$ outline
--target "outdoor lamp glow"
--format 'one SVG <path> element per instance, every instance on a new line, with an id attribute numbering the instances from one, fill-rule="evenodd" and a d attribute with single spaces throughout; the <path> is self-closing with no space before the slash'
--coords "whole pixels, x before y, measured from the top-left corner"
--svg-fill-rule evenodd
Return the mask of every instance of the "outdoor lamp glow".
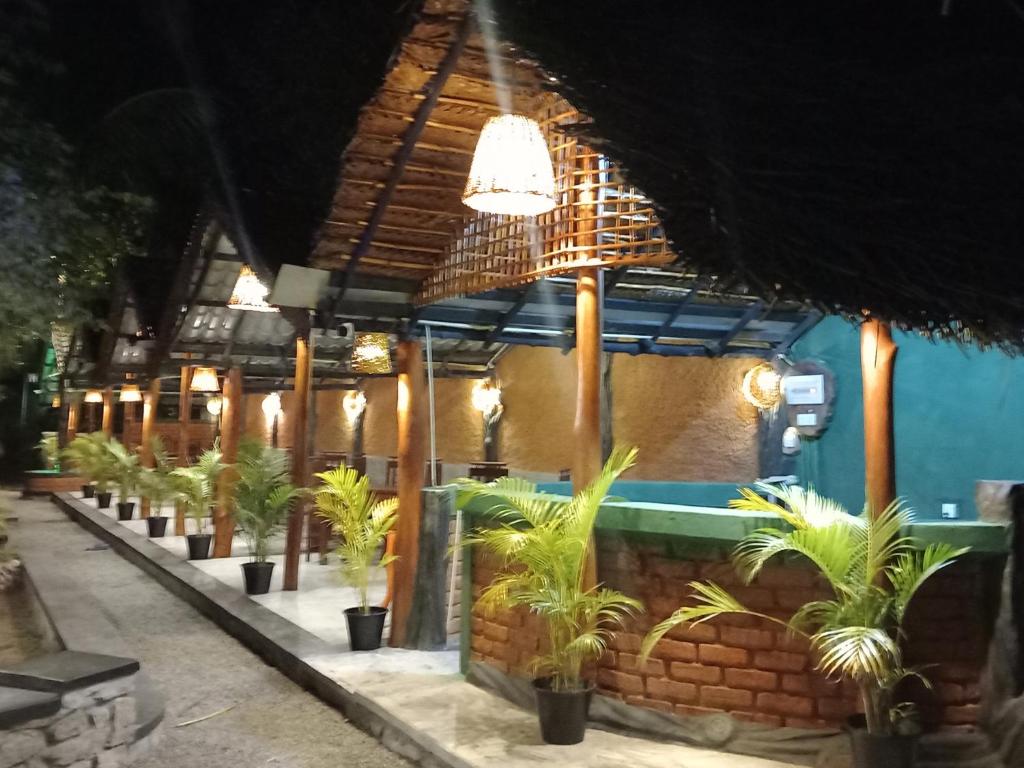
<path id="1" fill-rule="evenodd" d="M 741 389 L 745 400 L 752 405 L 762 411 L 773 411 L 781 401 L 781 377 L 769 363 L 760 363 L 749 370 L 744 376 Z"/>
<path id="2" fill-rule="evenodd" d="M 103 395 L 101 391 L 97 389 L 90 389 L 85 392 L 84 401 L 86 403 L 103 403 Z"/>
<path id="3" fill-rule="evenodd" d="M 272 392 L 265 397 L 261 404 L 261 408 L 267 421 L 273 421 L 282 412 L 282 407 L 280 394 L 276 392 Z"/>
<path id="4" fill-rule="evenodd" d="M 219 416 L 222 410 L 223 402 L 221 396 L 215 396 L 208 399 L 206 405 L 206 409 L 209 414 L 213 416 Z"/>
<path id="5" fill-rule="evenodd" d="M 343 400 L 343 408 L 349 423 L 355 423 L 366 409 L 367 403 L 367 399 L 365 393 L 358 390 L 347 392 Z"/>
<path id="6" fill-rule="evenodd" d="M 142 401 L 142 394 L 138 385 L 136 384 L 124 384 L 121 389 L 119 395 L 119 402 L 124 403 L 134 403 Z"/>
<path id="7" fill-rule="evenodd" d="M 276 308 L 267 303 L 266 298 L 271 290 L 261 281 L 256 273 L 248 264 L 243 264 L 231 296 L 228 301 L 227 306 L 232 309 L 263 312 L 277 312 Z"/>
<path id="8" fill-rule="evenodd" d="M 190 386 L 190 391 L 202 393 L 213 392 L 220 392 L 220 387 L 216 371 L 211 367 L 197 367 L 194 371 Z"/>
<path id="9" fill-rule="evenodd" d="M 486 417 L 501 408 L 501 391 L 497 383 L 490 379 L 482 379 L 475 384 L 471 394 L 472 406 Z"/>
<path id="10" fill-rule="evenodd" d="M 534 216 L 551 210 L 557 204 L 554 173 L 546 141 L 537 122 L 523 115 L 506 114 L 490 118 L 484 126 L 475 150 L 462 200 L 468 207 L 487 213 L 527 216 Z"/>

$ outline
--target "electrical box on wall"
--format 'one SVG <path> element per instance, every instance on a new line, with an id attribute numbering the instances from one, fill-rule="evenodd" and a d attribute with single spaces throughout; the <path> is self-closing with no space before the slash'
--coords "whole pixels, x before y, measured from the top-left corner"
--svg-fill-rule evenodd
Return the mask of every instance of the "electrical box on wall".
<path id="1" fill-rule="evenodd" d="M 941 519 L 957 519 L 960 517 L 959 504 L 955 501 L 943 501 L 941 504 Z"/>
<path id="2" fill-rule="evenodd" d="M 782 380 L 781 387 L 782 397 L 787 423 L 803 437 L 812 438 L 820 436 L 826 429 L 831 415 L 835 394 L 835 383 L 833 373 L 823 364 L 814 360 L 803 360 L 792 364 Z"/>
<path id="3" fill-rule="evenodd" d="M 785 401 L 790 405 L 822 405 L 825 401 L 825 376 L 821 374 L 812 374 L 808 375 L 794 375 L 788 376 L 783 380 Z"/>

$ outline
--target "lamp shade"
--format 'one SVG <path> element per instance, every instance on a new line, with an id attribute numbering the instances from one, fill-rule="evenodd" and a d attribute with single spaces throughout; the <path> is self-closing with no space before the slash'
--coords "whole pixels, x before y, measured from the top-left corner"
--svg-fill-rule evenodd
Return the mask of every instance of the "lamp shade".
<path id="1" fill-rule="evenodd" d="M 198 367 L 194 370 L 189 389 L 193 392 L 219 392 L 220 388 L 218 378 L 215 370 L 210 367 Z"/>
<path id="2" fill-rule="evenodd" d="M 276 392 L 272 392 L 265 397 L 260 405 L 265 417 L 268 421 L 272 420 L 281 413 L 282 407 L 280 394 Z"/>
<path id="3" fill-rule="evenodd" d="M 232 309 L 265 312 L 274 312 L 279 310 L 267 303 L 266 298 L 269 293 L 269 288 L 261 281 L 256 273 L 248 264 L 243 264 L 231 296 L 228 301 L 227 306 Z"/>
<path id="4" fill-rule="evenodd" d="M 498 385 L 493 381 L 489 379 L 482 379 L 475 384 L 471 395 L 473 407 L 485 416 L 492 413 L 501 407 L 501 391 Z"/>
<path id="5" fill-rule="evenodd" d="M 762 411 L 772 411 L 781 403 L 781 377 L 769 363 L 760 363 L 746 372 L 742 384 L 742 393 L 747 402 Z"/>
<path id="6" fill-rule="evenodd" d="M 101 391 L 97 389 L 90 389 L 85 392 L 84 399 L 84 403 L 103 403 L 103 395 Z"/>
<path id="7" fill-rule="evenodd" d="M 142 401 L 142 394 L 138 385 L 134 384 L 124 384 L 121 389 L 119 395 L 119 402 L 124 403 L 133 403 Z"/>
<path id="8" fill-rule="evenodd" d="M 219 416 L 222 410 L 223 404 L 222 398 L 219 396 L 213 396 L 206 401 L 206 411 L 213 416 Z"/>
<path id="9" fill-rule="evenodd" d="M 347 392 L 343 400 L 343 409 L 350 423 L 354 423 L 366 409 L 367 401 L 365 393 L 358 390 Z"/>
<path id="10" fill-rule="evenodd" d="M 489 119 L 482 130 L 474 154 L 469 175 L 462 199 L 467 206 L 481 212 L 511 215 L 537 215 L 553 209 L 556 204 L 554 173 L 546 141 L 537 122 L 523 115 L 503 114 Z"/>
<path id="11" fill-rule="evenodd" d="M 371 374 L 387 374 L 392 372 L 392 365 L 390 353 L 390 339 L 387 333 L 374 332 L 356 333 L 354 340 L 351 358 L 352 369 L 358 373 Z"/>

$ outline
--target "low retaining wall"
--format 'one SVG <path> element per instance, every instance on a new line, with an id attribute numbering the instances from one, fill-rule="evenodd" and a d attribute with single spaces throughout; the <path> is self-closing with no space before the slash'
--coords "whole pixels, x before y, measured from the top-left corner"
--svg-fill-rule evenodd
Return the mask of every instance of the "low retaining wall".
<path id="1" fill-rule="evenodd" d="M 79 491 L 83 482 L 81 476 L 71 473 L 65 473 L 43 470 L 34 470 L 23 473 L 22 497 L 47 496 L 54 493 Z"/>

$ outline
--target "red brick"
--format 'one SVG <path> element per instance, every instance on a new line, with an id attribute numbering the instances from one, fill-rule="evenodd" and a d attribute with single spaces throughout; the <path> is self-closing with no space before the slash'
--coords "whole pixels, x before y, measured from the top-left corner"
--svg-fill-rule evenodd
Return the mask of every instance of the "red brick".
<path id="1" fill-rule="evenodd" d="M 759 691 L 776 691 L 778 684 L 778 677 L 776 673 L 753 669 L 726 669 L 724 673 L 725 684 L 730 687 Z"/>
<path id="2" fill-rule="evenodd" d="M 828 679 L 819 674 L 811 674 L 810 680 L 811 691 L 815 697 L 840 697 L 844 696 L 846 692 L 842 682 Z"/>
<path id="3" fill-rule="evenodd" d="M 776 593 L 772 590 L 760 587 L 752 586 L 735 586 L 729 590 L 734 597 L 746 608 L 756 610 L 764 610 L 773 608 L 781 604 L 777 599 Z"/>
<path id="4" fill-rule="evenodd" d="M 788 717 L 783 721 L 786 727 L 806 729 L 808 730 L 827 729 L 835 729 L 835 723 L 819 719 L 797 718 Z"/>
<path id="5" fill-rule="evenodd" d="M 676 703 L 693 704 L 697 702 L 698 689 L 696 685 L 660 678 L 651 677 L 646 680 L 646 690 L 648 698 L 670 701 Z"/>
<path id="6" fill-rule="evenodd" d="M 700 703 L 704 706 L 722 710 L 745 709 L 749 710 L 754 704 L 754 694 L 750 691 L 717 686 L 701 686 L 700 691 Z"/>
<path id="7" fill-rule="evenodd" d="M 638 675 L 610 669 L 599 669 L 597 677 L 597 684 L 601 688 L 623 693 L 641 695 L 644 691 L 643 679 Z"/>
<path id="8" fill-rule="evenodd" d="M 806 655 L 777 651 L 759 651 L 754 654 L 753 666 L 758 669 L 786 672 L 799 672 L 804 670 L 808 664 Z"/>
<path id="9" fill-rule="evenodd" d="M 816 704 L 817 712 L 820 717 L 833 721 L 839 721 L 844 720 L 855 712 L 856 708 L 855 704 L 851 701 L 839 698 L 821 698 L 816 700 Z"/>
<path id="10" fill-rule="evenodd" d="M 814 700 L 806 697 L 802 697 L 781 693 L 760 693 L 757 697 L 757 707 L 758 711 L 773 713 L 789 717 L 796 717 L 811 718 L 814 714 Z"/>
<path id="11" fill-rule="evenodd" d="M 938 682 L 934 684 L 934 690 L 940 699 L 944 704 L 951 705 L 960 704 L 966 702 L 966 697 L 964 687 L 956 683 Z"/>
<path id="12" fill-rule="evenodd" d="M 670 631 L 667 635 L 667 637 L 679 640 L 698 643 L 713 643 L 717 641 L 719 636 L 718 628 L 711 624 L 705 622 L 698 624 L 690 624 L 677 627 Z"/>
<path id="13" fill-rule="evenodd" d="M 689 561 L 667 560 L 669 559 L 655 558 L 649 567 L 649 573 L 655 576 L 679 580 L 686 582 L 696 579 L 698 575 L 696 563 Z"/>
<path id="14" fill-rule="evenodd" d="M 753 650 L 773 649 L 775 637 L 773 632 L 761 629 L 753 629 L 730 626 L 721 626 L 720 631 L 721 644 Z"/>
<path id="15" fill-rule="evenodd" d="M 945 707 L 943 711 L 943 722 L 950 725 L 972 725 L 977 723 L 979 712 L 979 706 L 974 704 L 968 704 L 966 705 Z"/>
<path id="16" fill-rule="evenodd" d="M 811 682 L 808 676 L 799 674 L 783 674 L 781 677 L 781 690 L 788 693 L 811 696 L 812 692 Z"/>
<path id="17" fill-rule="evenodd" d="M 675 714 L 685 717 L 704 716 L 711 714 L 720 714 L 721 710 L 716 708 L 696 706 L 681 704 L 676 704 L 674 708 Z"/>
<path id="18" fill-rule="evenodd" d="M 669 666 L 669 676 L 680 681 L 707 684 L 715 684 L 721 682 L 722 676 L 722 671 L 720 667 L 689 663 L 674 662 Z"/>
<path id="19" fill-rule="evenodd" d="M 936 669 L 933 677 L 946 681 L 954 682 L 973 683 L 977 681 L 979 677 L 979 671 L 975 666 L 959 663 L 947 663 Z"/>
<path id="20" fill-rule="evenodd" d="M 659 642 L 652 652 L 652 656 L 672 661 L 677 661 L 692 662 L 697 660 L 697 646 L 692 643 L 665 638 Z"/>
<path id="21" fill-rule="evenodd" d="M 640 651 L 642 640 L 639 635 L 623 632 L 616 632 L 611 635 L 608 645 L 613 650 L 636 654 Z"/>
<path id="22" fill-rule="evenodd" d="M 711 644 L 700 644 L 699 649 L 699 658 L 701 663 L 721 666 L 738 667 L 748 666 L 749 661 L 749 653 L 745 649 L 733 648 L 727 646 Z"/>
<path id="23" fill-rule="evenodd" d="M 661 659 L 653 658 L 648 658 L 645 665 L 641 668 L 639 662 L 639 656 L 632 654 L 620 653 L 618 657 L 618 668 L 624 671 L 634 673 L 642 673 L 650 675 L 661 676 L 665 676 L 665 664 Z"/>
<path id="24" fill-rule="evenodd" d="M 704 562 L 699 565 L 699 575 L 701 579 L 712 581 L 724 587 L 730 587 L 742 584 L 742 580 L 735 570 L 731 562 Z"/>
<path id="25" fill-rule="evenodd" d="M 776 566 L 769 566 L 762 569 L 754 583 L 760 586 L 771 588 L 783 588 L 810 587 L 814 585 L 816 580 L 815 573 L 809 569 L 803 568 Z"/>
<path id="26" fill-rule="evenodd" d="M 810 647 L 807 639 L 798 635 L 783 630 L 776 632 L 776 640 L 775 649 L 795 653 L 807 654 Z"/>
<path id="27" fill-rule="evenodd" d="M 794 589 L 781 589 L 776 592 L 777 604 L 782 608 L 795 611 L 806 604 L 821 598 L 821 593 L 816 590 L 805 588 L 796 588 Z"/>

